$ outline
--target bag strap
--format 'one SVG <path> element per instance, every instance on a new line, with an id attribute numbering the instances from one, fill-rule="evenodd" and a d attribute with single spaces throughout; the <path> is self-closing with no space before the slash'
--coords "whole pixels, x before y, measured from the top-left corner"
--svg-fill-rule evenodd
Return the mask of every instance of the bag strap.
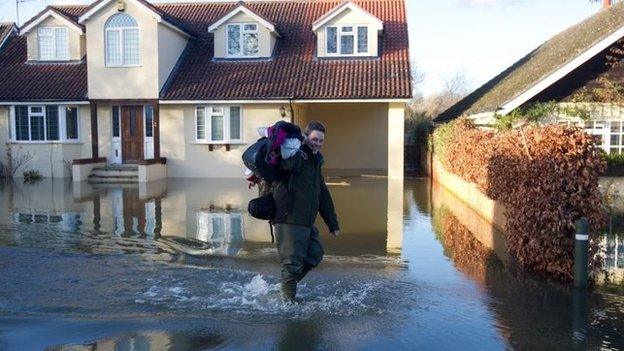
<path id="1" fill-rule="evenodd" d="M 271 242 L 272 244 L 275 243 L 274 233 L 273 230 L 273 226 L 271 222 L 272 221 L 267 222 L 269 223 L 271 239 Z"/>

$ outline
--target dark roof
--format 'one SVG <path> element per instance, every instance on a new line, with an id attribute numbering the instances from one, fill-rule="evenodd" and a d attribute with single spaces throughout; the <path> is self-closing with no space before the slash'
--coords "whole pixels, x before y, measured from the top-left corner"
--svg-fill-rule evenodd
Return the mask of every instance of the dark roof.
<path id="1" fill-rule="evenodd" d="M 484 112 L 493 112 L 505 104 L 531 88 L 536 84 L 596 44 L 624 26 L 624 3 L 618 3 L 606 9 L 601 10 L 593 16 L 569 28 L 553 37 L 498 75 L 445 111 L 438 116 L 434 121 L 443 122 L 455 118 L 461 115 L 469 115 Z"/>
<path id="2" fill-rule="evenodd" d="M 307 99 L 360 99 L 411 98 L 407 27 L 404 0 L 359 0 L 354 2 L 384 22 L 384 32 L 379 44 L 379 58 L 337 59 L 320 59 L 316 57 L 316 37 L 311 29 L 314 21 L 333 8 L 341 4 L 340 0 L 301 1 L 246 2 L 245 6 L 274 24 L 281 37 L 277 42 L 272 58 L 257 60 L 214 60 L 213 55 L 213 35 L 208 33 L 209 26 L 234 8 L 238 2 L 168 3 L 148 5 L 157 9 L 164 18 L 193 36 L 161 93 L 161 99 L 176 100 L 282 99 L 286 98 Z M 73 99 L 86 95 L 86 64 L 26 64 L 26 38 L 19 38 L 0 57 L 0 62 L 10 62 L 14 70 L 0 67 L 0 100 L 15 99 L 53 99 L 58 98 Z M 54 6 L 57 10 L 75 21 L 88 10 L 88 6 Z M 11 84 L 4 84 L 4 76 L 14 77 Z M 73 80 L 59 85 L 57 79 L 69 79 Z M 8 57 L 9 51 L 18 57 Z M 61 77 L 51 77 L 58 71 Z"/>
<path id="3" fill-rule="evenodd" d="M 73 63 L 27 63 L 26 36 L 14 36 L 0 53 L 0 100 L 9 101 L 50 100 L 85 100 L 87 96 L 87 69 L 84 60 Z"/>
<path id="4" fill-rule="evenodd" d="M 56 13 L 60 16 L 74 23 L 79 27 L 84 28 L 84 26 L 78 23 L 78 16 L 74 14 L 81 11 L 85 6 L 75 5 L 73 6 L 67 6 L 67 10 L 63 11 L 59 8 L 51 6 L 48 6 L 22 25 L 21 28 L 24 28 L 31 24 L 33 21 L 37 20 L 40 16 L 49 11 L 52 11 Z"/>
<path id="5" fill-rule="evenodd" d="M 12 34 L 13 34 L 14 28 L 16 28 L 15 24 L 12 22 L 0 22 L 0 47 L 1 47 L 7 38 Z"/>

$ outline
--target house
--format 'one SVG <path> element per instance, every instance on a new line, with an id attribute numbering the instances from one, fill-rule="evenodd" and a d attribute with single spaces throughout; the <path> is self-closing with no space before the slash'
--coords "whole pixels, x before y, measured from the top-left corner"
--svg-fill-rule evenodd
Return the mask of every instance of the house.
<path id="1" fill-rule="evenodd" d="M 622 65 L 624 57 L 624 3 L 620 2 L 611 6 L 609 1 L 605 1 L 605 6 L 598 13 L 562 32 L 547 41 L 514 64 L 435 118 L 435 122 L 446 122 L 463 115 L 473 119 L 479 123 L 492 123 L 496 113 L 504 116 L 519 108 L 525 108 L 537 103 L 554 102 L 560 106 L 582 107 L 587 109 L 589 119 L 569 118 L 560 113 L 555 113 L 556 123 L 577 124 L 596 136 L 599 144 L 606 152 L 621 154 L 624 144 L 624 130 L 621 125 L 624 120 L 624 111 L 621 107 L 623 100 L 615 101 L 614 97 L 600 96 L 594 92 L 616 90 L 624 84 L 624 71 Z"/>
<path id="2" fill-rule="evenodd" d="M 327 173 L 342 175 L 380 174 L 395 178 L 403 177 L 403 138 L 404 104 L 411 96 L 407 29 L 404 0 L 366 0 L 348 1 L 322 0 L 179 3 L 152 4 L 144 0 L 99 0 L 88 6 L 49 6 L 10 35 L 0 53 L 0 145 L 0 161 L 7 162 L 7 153 L 29 153 L 34 158 L 25 168 L 35 169 L 49 177 L 66 177 L 72 174 L 75 182 L 92 176 L 93 170 L 118 165 L 137 165 L 139 180 L 145 181 L 167 177 L 240 177 L 244 169 L 241 159 L 242 152 L 259 137 L 257 129 L 285 118 L 303 126 L 313 118 L 323 122 L 329 127 L 325 149 Z"/>
<path id="3" fill-rule="evenodd" d="M 4 45 L 7 41 L 10 35 L 16 33 L 18 30 L 17 26 L 14 23 L 10 22 L 0 22 L 0 51 Z"/>

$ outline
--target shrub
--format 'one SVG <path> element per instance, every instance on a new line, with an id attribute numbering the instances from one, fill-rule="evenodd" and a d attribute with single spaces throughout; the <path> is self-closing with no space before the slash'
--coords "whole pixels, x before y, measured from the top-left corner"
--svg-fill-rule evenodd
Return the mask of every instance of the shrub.
<path id="1" fill-rule="evenodd" d="M 624 154 L 605 154 L 604 157 L 606 161 L 609 166 L 624 166 Z"/>
<path id="2" fill-rule="evenodd" d="M 606 211 L 601 201 L 602 197 L 598 185 L 598 175 L 606 169 L 606 163 L 591 136 L 580 129 L 556 125 L 538 127 L 533 125 L 498 133 L 477 129 L 468 119 L 459 119 L 434 134 L 434 140 L 444 140 L 443 153 L 435 155 L 447 170 L 477 185 L 487 196 L 502 203 L 505 208 L 507 221 L 506 226 L 507 244 L 510 255 L 520 266 L 566 281 L 573 278 L 573 244 L 574 222 L 581 217 L 587 217 L 591 223 L 590 238 L 595 239 L 600 229 L 606 223 Z M 597 269 L 601 265 L 596 255 L 591 267 Z M 596 251 L 597 247 L 593 239 L 592 251 Z"/>
<path id="3" fill-rule="evenodd" d="M 25 182 L 32 182 L 40 180 L 43 177 L 39 171 L 35 170 L 28 170 L 23 172 L 23 177 Z"/>

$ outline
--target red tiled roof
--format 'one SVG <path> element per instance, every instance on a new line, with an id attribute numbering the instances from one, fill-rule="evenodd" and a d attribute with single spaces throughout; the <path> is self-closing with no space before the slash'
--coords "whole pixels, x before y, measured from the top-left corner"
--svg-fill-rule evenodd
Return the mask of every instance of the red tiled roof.
<path id="1" fill-rule="evenodd" d="M 150 4 L 168 21 L 195 36 L 189 43 L 161 94 L 161 99 L 174 100 L 281 99 L 285 98 L 306 99 L 370 99 L 411 97 L 407 26 L 404 0 L 358 0 L 354 2 L 384 22 L 384 33 L 380 38 L 378 58 L 325 59 L 316 57 L 316 36 L 311 30 L 313 22 L 342 2 L 338 0 L 299 1 L 246 2 L 245 6 L 274 24 L 280 35 L 272 59 L 230 61 L 213 59 L 213 35 L 208 33 L 208 27 L 231 10 L 237 2 L 177 3 Z M 0 63 L 8 62 L 10 67 L 0 68 L 0 100 L 15 99 L 77 99 L 86 95 L 86 64 L 26 64 L 26 39 L 20 38 L 12 43 L 0 56 Z M 90 7 L 84 6 L 54 6 L 57 10 L 75 21 Z"/>
<path id="2" fill-rule="evenodd" d="M 207 33 L 207 28 L 232 8 L 232 3 L 192 3 L 180 4 L 170 3 L 156 4 L 158 8 L 176 18 L 198 35 L 197 40 L 191 42 L 165 90 L 161 94 L 161 98 L 170 100 L 195 99 L 199 100 L 242 99 L 273 99 L 289 97 L 300 99 L 407 98 L 411 97 L 408 46 L 408 38 L 404 0 L 363 0 L 354 2 L 384 22 L 384 32 L 380 42 L 380 58 L 336 59 L 316 59 L 316 37 L 311 28 L 314 21 L 343 2 L 335 0 L 316 1 L 246 2 L 246 6 L 274 23 L 282 37 L 277 42 L 272 60 L 236 61 L 213 60 L 213 37 Z"/>
<path id="3" fill-rule="evenodd" d="M 52 100 L 86 100 L 87 92 L 87 70 L 85 61 L 74 63 L 27 63 L 26 36 L 13 36 L 0 54 L 0 100 L 7 101 Z"/>

